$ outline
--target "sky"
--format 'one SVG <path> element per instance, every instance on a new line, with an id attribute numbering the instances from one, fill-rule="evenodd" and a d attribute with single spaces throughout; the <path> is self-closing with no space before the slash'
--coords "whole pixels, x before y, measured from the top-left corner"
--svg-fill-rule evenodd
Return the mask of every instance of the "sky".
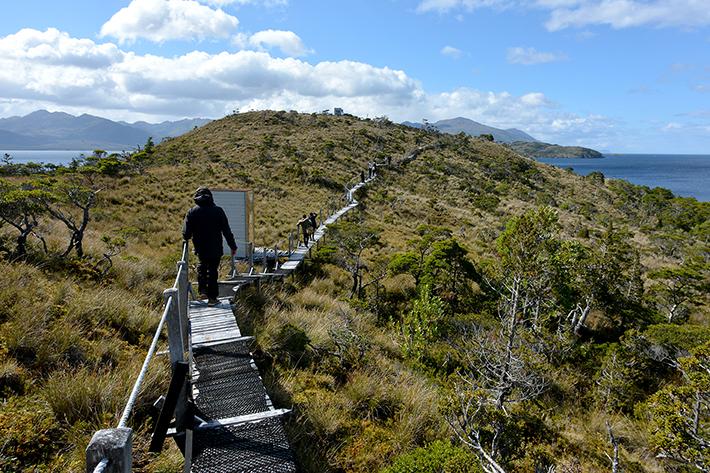
<path id="1" fill-rule="evenodd" d="M 0 117 L 24 115 L 38 109 L 93 114 L 117 120 L 154 122 L 194 117 L 219 118 L 235 111 L 270 109 L 312 112 L 339 107 L 359 117 L 387 117 L 394 121 L 433 121 L 461 116 L 498 128 L 518 128 L 543 141 L 623 153 L 683 153 L 710 154 L 710 0 L 124 0 L 25 0 L 4 3 L 0 26 Z"/>

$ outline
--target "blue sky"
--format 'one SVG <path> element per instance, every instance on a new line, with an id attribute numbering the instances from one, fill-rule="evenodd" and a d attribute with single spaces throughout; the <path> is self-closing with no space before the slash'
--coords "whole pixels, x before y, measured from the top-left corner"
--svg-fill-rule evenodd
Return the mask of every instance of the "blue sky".
<path id="1" fill-rule="evenodd" d="M 221 117 L 235 109 L 283 109 L 313 112 L 338 106 L 359 116 L 387 116 L 396 121 L 465 117 L 501 128 L 517 127 L 545 141 L 619 152 L 710 153 L 710 0 L 384 0 L 359 2 L 299 0 L 26 0 L 4 4 L 0 29 L 0 116 L 23 115 L 39 108 L 100 115 L 115 119 L 156 121 L 188 117 Z"/>

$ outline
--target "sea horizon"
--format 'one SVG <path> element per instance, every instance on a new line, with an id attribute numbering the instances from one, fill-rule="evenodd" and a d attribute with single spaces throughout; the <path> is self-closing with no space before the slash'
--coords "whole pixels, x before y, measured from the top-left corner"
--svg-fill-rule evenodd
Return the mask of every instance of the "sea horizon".
<path id="1" fill-rule="evenodd" d="M 700 201 L 710 201 L 710 186 L 708 186 L 708 176 L 710 176 L 710 154 L 615 153 L 604 153 L 602 158 L 591 159 L 579 158 L 538 158 L 537 161 L 563 168 L 571 168 L 576 174 L 587 175 L 592 172 L 601 172 L 606 178 L 623 179 L 637 185 L 644 185 L 652 188 L 659 187 L 671 190 L 675 195 L 683 197 L 693 197 Z"/>
<path id="2" fill-rule="evenodd" d="M 700 201 L 710 201 L 710 186 L 708 180 L 710 173 L 710 154 L 630 153 L 603 153 L 604 158 L 537 158 L 536 161 L 564 168 L 572 168 L 577 174 L 586 175 L 592 172 L 602 172 L 606 178 L 624 179 L 634 184 L 652 187 L 662 187 L 670 190 L 676 195 L 684 197 L 693 197 Z M 15 163 L 23 163 L 32 162 L 59 165 L 69 164 L 73 159 L 92 154 L 93 150 L 0 150 L 0 156 L 9 153 Z M 108 153 L 121 151 L 107 150 Z"/>

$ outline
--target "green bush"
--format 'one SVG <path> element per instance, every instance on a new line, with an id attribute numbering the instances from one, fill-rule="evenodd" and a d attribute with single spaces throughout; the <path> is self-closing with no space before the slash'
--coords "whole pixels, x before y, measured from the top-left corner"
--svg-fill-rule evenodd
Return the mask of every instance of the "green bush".
<path id="1" fill-rule="evenodd" d="M 462 447 L 452 445 L 450 442 L 438 440 L 425 447 L 421 447 L 397 457 L 389 467 L 383 469 L 380 473 L 481 473 L 482 471 L 474 454 Z"/>

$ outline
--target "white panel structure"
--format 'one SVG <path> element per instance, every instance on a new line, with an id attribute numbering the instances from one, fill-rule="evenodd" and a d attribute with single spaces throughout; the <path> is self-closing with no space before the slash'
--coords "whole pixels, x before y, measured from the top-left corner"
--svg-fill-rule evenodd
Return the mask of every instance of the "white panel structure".
<path id="1" fill-rule="evenodd" d="M 216 205 L 222 208 L 226 212 L 230 227 L 233 233 L 238 246 L 237 255 L 238 258 L 246 258 L 248 243 L 252 240 L 253 210 L 253 192 L 248 190 L 212 190 L 213 197 Z M 231 251 L 223 237 L 223 248 L 224 254 L 228 255 Z"/>

